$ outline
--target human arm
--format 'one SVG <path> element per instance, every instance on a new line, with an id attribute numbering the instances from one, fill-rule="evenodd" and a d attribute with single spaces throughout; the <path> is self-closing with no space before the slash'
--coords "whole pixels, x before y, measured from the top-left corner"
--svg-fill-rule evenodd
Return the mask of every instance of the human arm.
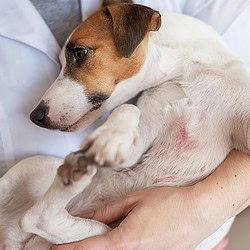
<path id="1" fill-rule="evenodd" d="M 92 238 L 77 243 L 54 247 L 54 250 L 87 249 L 91 250 L 98 249 L 186 249 L 192 249 L 197 246 L 200 242 L 214 232 L 227 220 L 231 217 L 236 215 L 250 205 L 250 188 L 248 188 L 248 180 L 250 180 L 250 157 L 244 154 L 237 152 L 233 152 L 221 165 L 217 170 L 204 180 L 190 187 L 171 188 L 167 187 L 157 188 L 133 193 L 119 200 L 114 202 L 95 212 L 93 219 L 99 220 L 105 223 L 109 223 L 119 218 L 127 216 L 120 226 L 109 233 L 105 235 Z"/>
<path id="2" fill-rule="evenodd" d="M 204 206 L 211 206 L 213 203 L 217 208 L 220 203 L 220 208 L 217 213 L 223 215 L 225 220 L 238 214 L 250 205 L 250 186 L 249 188 L 250 180 L 250 156 L 236 151 L 233 151 L 215 172 L 201 182 L 200 182 L 193 186 L 194 187 L 194 191 L 197 195 L 201 197 L 201 200 Z M 209 220 L 210 216 L 207 216 Z M 213 215 L 210 213 L 211 217 Z"/>

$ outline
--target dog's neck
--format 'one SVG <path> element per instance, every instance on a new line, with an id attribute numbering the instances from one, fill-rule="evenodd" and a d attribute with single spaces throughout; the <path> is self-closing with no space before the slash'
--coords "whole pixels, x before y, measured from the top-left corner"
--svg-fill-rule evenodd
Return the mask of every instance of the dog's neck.
<path id="1" fill-rule="evenodd" d="M 138 95 L 142 91 L 155 86 L 163 83 L 178 77 L 181 71 L 181 58 L 179 50 L 170 48 L 166 46 L 159 45 L 155 42 L 156 38 L 155 39 L 153 34 L 150 38 L 149 36 L 148 46 L 146 58 L 143 66 L 139 73 L 132 77 L 119 83 L 109 99 L 97 110 L 93 111 L 91 115 L 85 116 L 81 122 L 85 127 L 86 127 L 93 123 L 97 119 L 102 116 L 105 112 L 109 111 L 134 97 Z"/>

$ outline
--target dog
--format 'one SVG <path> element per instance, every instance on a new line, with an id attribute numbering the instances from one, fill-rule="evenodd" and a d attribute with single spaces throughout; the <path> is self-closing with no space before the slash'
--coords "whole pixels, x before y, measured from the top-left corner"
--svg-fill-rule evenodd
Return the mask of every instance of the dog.
<path id="1" fill-rule="evenodd" d="M 77 131 L 85 128 L 108 110 L 114 110 L 105 123 L 84 140 L 81 150 L 69 154 L 64 160 L 42 156 L 31 157 L 20 162 L 8 171 L 0 180 L 0 242 L 3 249 L 47 250 L 54 244 L 69 243 L 108 232 L 111 228 L 97 221 L 76 217 L 86 211 L 98 208 L 133 191 L 162 186 L 179 186 L 190 185 L 203 179 L 213 172 L 233 149 L 249 153 L 250 143 L 249 129 L 250 125 L 250 75 L 247 68 L 230 50 L 217 33 L 210 27 L 194 18 L 172 13 L 160 13 L 148 7 L 132 4 L 109 5 L 95 13 L 76 28 L 67 41 L 60 56 L 62 67 L 60 74 L 51 87 L 44 95 L 30 117 L 33 122 L 40 127 L 65 131 Z M 138 95 L 137 105 L 123 103 Z"/>

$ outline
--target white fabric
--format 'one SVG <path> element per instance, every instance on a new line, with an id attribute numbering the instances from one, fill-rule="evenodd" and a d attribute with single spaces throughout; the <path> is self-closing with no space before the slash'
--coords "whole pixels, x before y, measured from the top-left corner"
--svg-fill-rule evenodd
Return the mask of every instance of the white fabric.
<path id="1" fill-rule="evenodd" d="M 98 125 L 93 125 L 91 129 L 78 133 L 72 133 L 72 134 L 46 130 L 34 126 L 29 119 L 29 114 L 58 75 L 60 68 L 58 57 L 60 49 L 55 39 L 45 23 L 33 6 L 29 1 L 11 0 L 6 4 L 5 0 L 0 0 L 0 105 L 0 177 L 10 167 L 22 159 L 34 155 L 40 154 L 63 157 L 71 151 L 78 149 L 83 137 Z"/>
<path id="2" fill-rule="evenodd" d="M 206 239 L 199 244 L 199 246 L 194 250 L 210 250 L 214 248 L 228 233 L 230 230 L 233 223 L 235 219 L 235 216 L 224 223 L 216 232 L 211 235 Z M 199 230 L 198 227 L 197 230 Z M 191 232 L 194 233 L 196 232 Z"/>
<path id="3" fill-rule="evenodd" d="M 42 154 L 63 157 L 71 151 L 76 150 L 85 135 L 90 133 L 101 121 L 99 121 L 83 132 L 71 134 L 46 130 L 36 127 L 29 121 L 29 114 L 38 102 L 41 96 L 54 80 L 58 74 L 59 70 L 59 65 L 57 57 L 59 51 L 59 47 L 55 39 L 45 23 L 33 6 L 28 0 L 8 0 L 8 5 L 5 0 L 0 0 L 0 122 L 0 175 L 8 168 L 20 160 L 31 155 Z M 250 43 L 249 23 L 250 9 L 249 0 L 145 0 L 135 0 L 136 3 L 148 5 L 161 11 L 167 10 L 192 15 L 209 23 L 222 34 L 225 40 L 233 50 L 235 54 L 240 56 L 244 61 L 250 65 L 250 51 L 248 47 Z M 199 247 L 198 250 L 210 249 L 225 235 L 230 227 L 230 220 L 220 231 L 212 236 Z M 82 17 L 84 19 L 101 5 L 102 0 L 82 0 Z"/>

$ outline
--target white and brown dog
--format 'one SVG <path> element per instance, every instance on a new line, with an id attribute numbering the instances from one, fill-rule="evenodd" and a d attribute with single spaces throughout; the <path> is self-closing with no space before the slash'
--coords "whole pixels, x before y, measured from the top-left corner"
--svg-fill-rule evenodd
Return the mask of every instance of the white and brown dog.
<path id="1" fill-rule="evenodd" d="M 189 185 L 203 179 L 215 170 L 233 148 L 248 152 L 250 147 L 250 74 L 245 65 L 233 55 L 215 31 L 205 24 L 193 18 L 171 13 L 160 13 L 144 6 L 129 4 L 107 6 L 91 16 L 76 29 L 66 43 L 61 55 L 62 71 L 50 89 L 46 92 L 37 108 L 31 113 L 31 121 L 42 127 L 67 131 L 74 131 L 85 128 L 99 117 L 106 111 L 118 106 L 105 123 L 84 141 L 82 150 L 71 154 L 66 158 L 63 165 L 60 159 L 38 156 L 27 159 L 14 166 L 0 181 L 0 241 L 3 249 L 49 249 L 52 243 L 57 244 L 71 242 L 107 232 L 109 227 L 96 221 L 75 217 L 87 210 L 97 208 L 132 191 L 159 186 L 174 186 Z M 142 92 L 136 106 L 123 103 Z M 101 165 L 115 166 L 108 168 Z"/>

